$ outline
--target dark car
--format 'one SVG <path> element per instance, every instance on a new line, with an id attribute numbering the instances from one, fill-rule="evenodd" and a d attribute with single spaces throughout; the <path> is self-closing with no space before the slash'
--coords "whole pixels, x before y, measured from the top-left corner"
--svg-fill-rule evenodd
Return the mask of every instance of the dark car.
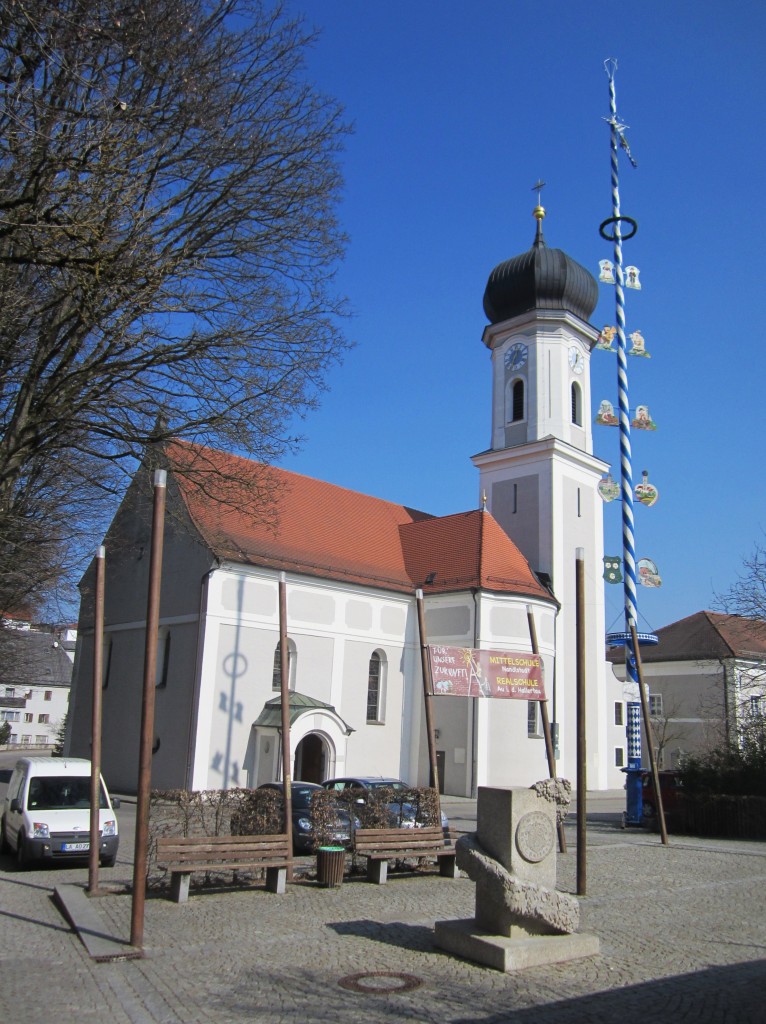
<path id="1" fill-rule="evenodd" d="M 672 812 L 676 808 L 680 789 L 680 780 L 679 773 L 674 770 L 658 770 L 660 793 L 664 813 Z M 655 796 L 651 771 L 645 770 L 641 772 L 642 784 L 642 814 L 644 818 L 653 819 L 656 815 Z"/>
<path id="2" fill-rule="evenodd" d="M 313 853 L 315 847 L 311 816 L 311 800 L 314 793 L 324 788 L 311 782 L 293 781 L 291 786 L 293 850 L 297 854 Z M 359 824 L 343 809 L 338 806 L 335 810 L 335 819 L 328 841 L 333 845 L 351 846 L 354 828 Z M 261 789 L 272 789 L 284 795 L 284 786 L 282 782 L 270 782 L 257 787 Z"/>
<path id="3" fill-rule="evenodd" d="M 417 827 L 416 818 L 416 809 L 412 803 L 402 798 L 396 799 L 396 793 L 406 794 L 411 788 L 408 784 L 399 779 L 379 776 L 363 776 L 359 777 L 345 777 L 326 780 L 322 786 L 335 792 L 358 791 L 358 803 L 366 803 L 365 793 L 379 789 L 393 790 L 394 799 L 388 803 L 392 825 L 410 828 Z M 448 827 L 448 819 L 442 811 L 441 821 L 443 827 Z"/>

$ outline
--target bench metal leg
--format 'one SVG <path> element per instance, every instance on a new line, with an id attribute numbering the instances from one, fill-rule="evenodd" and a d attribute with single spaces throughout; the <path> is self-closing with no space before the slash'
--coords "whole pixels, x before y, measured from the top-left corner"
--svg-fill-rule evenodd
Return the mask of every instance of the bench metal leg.
<path id="1" fill-rule="evenodd" d="M 188 901 L 191 873 L 173 872 L 171 876 L 171 898 L 177 903 L 184 903 Z"/>
<path id="2" fill-rule="evenodd" d="M 446 855 L 438 857 L 440 876 L 456 879 L 460 877 L 460 869 L 457 867 L 455 855 Z"/>
<path id="3" fill-rule="evenodd" d="M 372 858 L 368 858 L 367 865 L 367 880 L 376 884 L 385 884 L 387 881 L 387 875 L 388 861 L 384 859 L 378 860 Z"/>
<path id="4" fill-rule="evenodd" d="M 266 887 L 268 891 L 278 894 L 284 894 L 286 890 L 286 868 L 282 867 L 272 867 L 266 869 Z"/>

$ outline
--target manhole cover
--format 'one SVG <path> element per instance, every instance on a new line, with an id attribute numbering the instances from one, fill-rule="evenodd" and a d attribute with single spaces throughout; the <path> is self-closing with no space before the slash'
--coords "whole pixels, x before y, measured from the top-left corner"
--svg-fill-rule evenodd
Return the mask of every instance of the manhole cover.
<path id="1" fill-rule="evenodd" d="M 396 972 L 379 971 L 375 972 L 363 972 L 343 977 L 339 980 L 338 984 L 345 989 L 358 993 L 386 994 L 406 992 L 416 989 L 422 985 L 422 980 L 410 974 Z"/>

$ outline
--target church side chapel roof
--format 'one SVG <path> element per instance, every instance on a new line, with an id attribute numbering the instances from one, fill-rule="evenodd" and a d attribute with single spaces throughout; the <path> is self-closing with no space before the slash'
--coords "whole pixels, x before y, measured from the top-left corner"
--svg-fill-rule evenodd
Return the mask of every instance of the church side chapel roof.
<path id="1" fill-rule="evenodd" d="M 173 474 L 184 505 L 203 541 L 218 558 L 402 592 L 411 592 L 435 572 L 434 583 L 426 588 L 428 594 L 479 587 L 554 601 L 551 595 L 538 581 L 524 557 L 488 512 L 479 510 L 459 515 L 438 517 L 313 478 L 185 442 L 174 441 L 166 447 L 169 470 L 202 466 L 202 477 Z M 236 486 L 221 499 L 200 480 L 220 468 L 232 479 L 252 480 L 267 500 L 254 511 L 254 501 L 244 484 L 237 502 Z"/>
<path id="2" fill-rule="evenodd" d="M 410 578 L 420 586 L 434 572 L 434 581 L 425 588 L 426 593 L 455 591 L 475 587 L 489 591 L 506 592 L 553 600 L 550 594 L 540 583 L 523 555 L 490 513 L 483 510 L 473 510 L 468 512 L 425 520 L 400 527 L 403 551 Z"/>
<path id="3" fill-rule="evenodd" d="M 701 611 L 655 631 L 659 641 L 656 646 L 641 647 L 641 661 L 646 662 L 685 661 L 736 658 L 766 659 L 766 622 L 741 616 L 705 611 Z M 620 662 L 624 660 L 624 650 L 613 651 L 608 654 L 609 661 Z"/>

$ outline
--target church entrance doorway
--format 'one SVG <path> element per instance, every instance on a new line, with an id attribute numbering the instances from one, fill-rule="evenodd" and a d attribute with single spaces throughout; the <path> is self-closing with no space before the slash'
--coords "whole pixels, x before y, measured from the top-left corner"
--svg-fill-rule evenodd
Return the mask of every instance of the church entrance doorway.
<path id="1" fill-rule="evenodd" d="M 301 740 L 296 747 L 294 761 L 294 779 L 307 782 L 321 783 L 324 779 L 327 759 L 325 744 L 321 736 L 315 733 L 310 733 Z"/>

